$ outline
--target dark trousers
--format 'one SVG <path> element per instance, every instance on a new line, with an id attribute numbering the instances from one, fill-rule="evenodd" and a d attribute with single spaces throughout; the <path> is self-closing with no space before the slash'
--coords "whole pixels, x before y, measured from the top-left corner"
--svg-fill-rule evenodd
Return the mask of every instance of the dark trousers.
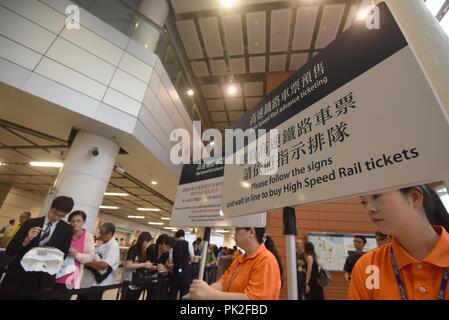
<path id="1" fill-rule="evenodd" d="M 82 294 L 78 295 L 77 300 L 102 300 L 102 296 L 104 292 L 105 291 L 99 291 L 101 292 L 97 292 L 88 294 Z"/>
<path id="2" fill-rule="evenodd" d="M 8 271 L 0 285 L 0 300 L 49 300 L 54 290 L 55 277 L 43 272 L 25 272 L 21 266 L 14 265 L 10 265 Z"/>
<path id="3" fill-rule="evenodd" d="M 215 282 L 216 282 L 217 276 L 217 266 L 212 266 L 214 267 L 207 267 L 205 268 L 204 277 L 204 281 L 205 281 L 210 285 Z"/>
<path id="4" fill-rule="evenodd" d="M 178 291 L 180 294 L 180 298 L 181 298 L 189 292 L 191 281 L 191 272 L 189 268 L 188 270 L 184 270 L 180 273 L 176 274 L 173 274 L 171 281 L 170 291 L 170 295 L 172 300 L 176 300 L 178 295 Z"/>
<path id="5" fill-rule="evenodd" d="M 305 300 L 306 292 L 306 277 L 304 272 L 297 272 L 297 282 L 298 296 L 298 300 Z"/>
<path id="6" fill-rule="evenodd" d="M 169 290 L 170 280 L 168 276 L 159 276 L 157 290 L 156 294 L 155 296 L 154 294 L 152 299 L 150 295 L 150 299 L 157 300 L 168 300 L 169 298 Z"/>
<path id="7" fill-rule="evenodd" d="M 137 300 L 139 299 L 141 295 L 144 290 L 143 288 L 135 289 L 137 290 L 131 290 L 129 287 L 125 295 L 125 300 Z"/>
<path id="8" fill-rule="evenodd" d="M 54 289 L 52 300 L 70 300 L 72 295 L 68 289 L 67 288 L 65 284 L 56 283 L 55 286 L 55 291 Z"/>

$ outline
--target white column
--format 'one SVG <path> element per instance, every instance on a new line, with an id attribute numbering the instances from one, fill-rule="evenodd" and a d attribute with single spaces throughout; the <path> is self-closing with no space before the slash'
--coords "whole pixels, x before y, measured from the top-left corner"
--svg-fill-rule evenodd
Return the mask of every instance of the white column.
<path id="1" fill-rule="evenodd" d="M 406 38 L 416 57 L 420 63 L 423 70 L 443 108 L 447 119 L 449 119 L 449 38 L 438 21 L 426 7 L 424 1 L 396 0 L 385 0 L 389 8 Z M 381 2 L 380 0 L 374 0 L 375 4 Z"/>
<path id="2" fill-rule="evenodd" d="M 87 220 L 84 227 L 90 232 L 94 231 L 97 215 L 110 179 L 112 172 L 119 150 L 119 146 L 115 143 L 103 137 L 86 132 L 80 131 L 77 135 L 72 144 L 65 160 L 63 168 L 60 170 L 52 190 L 47 197 L 42 213 L 47 214 L 51 202 L 56 196 L 63 195 L 68 196 L 73 198 L 75 203 L 73 210 L 81 210 L 86 212 Z M 90 152 L 95 146 L 98 150 L 99 154 L 95 156 Z"/>
<path id="3" fill-rule="evenodd" d="M 169 3 L 165 0 L 143 0 L 138 10 L 138 11 L 162 28 L 164 25 L 169 12 Z M 156 28 L 148 23 L 144 21 L 139 21 L 138 25 L 133 36 L 133 39 L 144 46 L 150 51 L 154 51 L 160 36 L 160 31 Z"/>
<path id="4" fill-rule="evenodd" d="M 224 236 L 223 246 L 225 247 L 232 248 L 235 244 L 234 238 L 232 237 L 232 233 L 225 233 Z"/>
<path id="5" fill-rule="evenodd" d="M 204 227 L 195 227 L 196 232 L 196 236 L 197 238 L 200 237 L 202 239 L 204 239 L 204 235 L 205 229 Z"/>
<path id="6" fill-rule="evenodd" d="M 12 183 L 10 182 L 3 182 L 1 183 L 0 184 L 0 208 L 1 208 L 5 200 L 9 193 L 12 186 Z"/>

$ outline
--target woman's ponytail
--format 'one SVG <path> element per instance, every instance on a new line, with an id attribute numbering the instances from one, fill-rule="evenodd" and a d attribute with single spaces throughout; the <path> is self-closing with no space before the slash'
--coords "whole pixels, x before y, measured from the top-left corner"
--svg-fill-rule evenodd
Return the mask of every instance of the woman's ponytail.
<path id="1" fill-rule="evenodd" d="M 276 247 L 275 246 L 273 239 L 268 235 L 266 235 L 265 238 L 265 243 L 264 241 L 265 246 L 275 257 L 277 261 L 279 267 L 281 279 L 281 283 L 282 283 L 283 275 L 283 270 L 281 257 Z"/>
<path id="2" fill-rule="evenodd" d="M 282 285 L 283 274 L 283 270 L 281 257 L 272 239 L 269 235 L 265 234 L 265 228 L 254 228 L 255 230 L 257 242 L 261 244 L 264 243 L 266 248 L 273 254 L 277 261 L 280 273 L 281 279 L 281 283 Z"/>
<path id="3" fill-rule="evenodd" d="M 418 188 L 423 194 L 423 205 L 426 216 L 428 220 L 431 225 L 437 225 L 442 226 L 449 233 L 449 215 L 445 207 L 440 198 L 436 192 L 431 186 L 425 185 L 420 185 L 418 186 L 405 188 L 401 189 L 401 193 L 408 193 L 414 188 Z"/>

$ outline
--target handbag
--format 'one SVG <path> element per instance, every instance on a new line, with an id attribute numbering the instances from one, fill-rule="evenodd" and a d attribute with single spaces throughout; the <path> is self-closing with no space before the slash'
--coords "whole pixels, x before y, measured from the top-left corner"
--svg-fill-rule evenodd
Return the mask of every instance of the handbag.
<path id="1" fill-rule="evenodd" d="M 150 280 L 154 278 L 154 274 L 150 272 L 151 271 L 145 268 L 139 268 L 141 269 L 136 269 L 135 274 L 136 278 L 139 280 Z M 157 277 L 157 272 L 156 275 L 155 273 L 156 277 Z"/>
<path id="2" fill-rule="evenodd" d="M 321 267 L 320 266 L 319 274 L 317 280 L 318 284 L 323 288 L 327 286 L 328 286 L 331 281 L 331 273 L 323 268 Z"/>
<path id="3" fill-rule="evenodd" d="M 101 273 L 96 269 L 92 268 L 88 266 L 85 266 L 85 268 L 92 272 L 95 278 L 95 280 L 97 283 L 98 284 L 102 283 L 109 275 L 113 270 L 111 266 L 108 266 L 108 267 L 106 271 L 107 272 Z"/>

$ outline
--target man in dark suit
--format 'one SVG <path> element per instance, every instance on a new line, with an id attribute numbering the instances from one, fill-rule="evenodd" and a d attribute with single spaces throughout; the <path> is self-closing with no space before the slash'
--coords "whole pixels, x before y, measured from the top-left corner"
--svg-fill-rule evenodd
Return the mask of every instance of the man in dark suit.
<path id="1" fill-rule="evenodd" d="M 176 241 L 174 245 L 172 254 L 173 262 L 173 271 L 170 290 L 171 299 L 176 300 L 179 291 L 181 297 L 185 295 L 189 292 L 191 281 L 191 270 L 190 265 L 191 255 L 189 249 L 189 243 L 184 239 L 185 235 L 184 230 L 180 229 L 175 233 L 175 237 Z"/>
<path id="2" fill-rule="evenodd" d="M 27 220 L 18 231 L 10 242 L 6 249 L 7 254 L 16 256 L 8 267 L 6 275 L 0 286 L 0 300 L 5 299 L 47 299 L 51 293 L 55 283 L 55 276 L 44 272 L 26 272 L 21 265 L 21 261 L 24 255 L 33 248 L 46 246 L 56 248 L 63 252 L 65 256 L 68 254 L 73 234 L 72 228 L 67 222 L 60 220 L 73 209 L 74 203 L 72 198 L 64 196 L 59 196 L 53 200 L 52 204 L 47 216 Z"/>

